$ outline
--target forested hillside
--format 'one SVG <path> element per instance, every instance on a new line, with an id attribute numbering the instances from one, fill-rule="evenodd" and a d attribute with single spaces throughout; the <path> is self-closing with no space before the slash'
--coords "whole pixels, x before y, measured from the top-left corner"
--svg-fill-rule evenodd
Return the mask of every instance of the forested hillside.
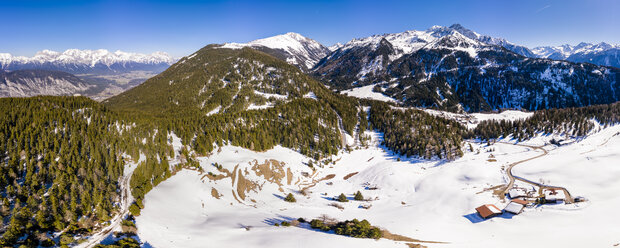
<path id="1" fill-rule="evenodd" d="M 100 104 L 84 97 L 37 97 L 33 98 L 0 98 L 0 156 L 1 211 L 3 219 L 1 244 L 6 247 L 19 243 L 32 247 L 38 245 L 48 246 L 54 244 L 48 232 L 63 232 L 61 243 L 73 242 L 72 236 L 89 232 L 97 224 L 108 220 L 118 211 L 119 181 L 128 158 L 138 159 L 140 154 L 164 154 L 169 150 L 164 139 L 158 143 L 151 139 L 153 132 L 152 126 L 132 124 L 124 117 L 108 110 Z"/>
<path id="2" fill-rule="evenodd" d="M 461 146 L 462 142 L 462 137 L 468 131 L 458 122 L 434 116 L 417 109 L 405 109 L 393 108 L 386 103 L 376 101 L 371 104 L 369 121 L 373 127 L 384 133 L 384 139 L 383 144 L 392 150 L 408 157 L 413 156 L 428 159 L 435 158 L 452 160 L 462 156 Z"/>
<path id="3" fill-rule="evenodd" d="M 191 145 L 200 155 L 211 151 L 214 143 L 219 144 L 229 141 L 233 144 L 256 150 L 266 150 L 278 144 L 298 150 L 304 154 L 316 157 L 333 154 L 342 147 L 341 130 L 351 135 L 358 122 L 359 105 L 355 98 L 343 97 L 333 93 L 319 82 L 306 75 L 296 67 L 269 55 L 250 48 L 236 49 L 225 49 L 214 45 L 210 45 L 183 59 L 164 72 L 139 86 L 105 102 L 110 108 L 122 111 L 134 111 L 160 119 L 181 138 L 184 144 Z"/>
<path id="4" fill-rule="evenodd" d="M 540 133 L 545 134 L 563 134 L 569 137 L 578 137 L 586 135 L 595 128 L 597 124 L 605 126 L 612 125 L 620 123 L 620 101 L 612 104 L 598 105 L 576 108 L 553 109 L 537 111 L 529 119 L 514 121 L 482 121 L 469 136 L 484 139 L 492 139 L 511 136 L 519 141 L 529 139 Z"/>

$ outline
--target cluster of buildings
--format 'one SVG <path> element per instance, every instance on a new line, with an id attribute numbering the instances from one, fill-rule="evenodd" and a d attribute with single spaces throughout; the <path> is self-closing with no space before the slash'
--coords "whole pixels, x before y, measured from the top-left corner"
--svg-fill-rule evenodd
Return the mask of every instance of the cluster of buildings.
<path id="1" fill-rule="evenodd" d="M 493 204 L 486 204 L 476 208 L 477 213 L 483 218 L 485 219 L 500 215 L 505 211 L 506 212 L 511 213 L 516 215 L 521 213 L 525 207 L 530 203 L 523 199 L 512 199 L 510 203 L 502 210 Z"/>
<path id="2" fill-rule="evenodd" d="M 515 187 L 510 189 L 506 195 L 511 200 L 503 209 L 503 210 L 492 204 L 486 204 L 476 208 L 477 213 L 483 218 L 485 219 L 500 215 L 504 212 L 506 212 L 517 215 L 521 213 L 528 205 L 552 203 L 560 203 L 564 201 L 565 197 L 563 190 L 549 189 L 543 189 L 540 193 L 533 189 L 529 190 L 525 188 Z"/>

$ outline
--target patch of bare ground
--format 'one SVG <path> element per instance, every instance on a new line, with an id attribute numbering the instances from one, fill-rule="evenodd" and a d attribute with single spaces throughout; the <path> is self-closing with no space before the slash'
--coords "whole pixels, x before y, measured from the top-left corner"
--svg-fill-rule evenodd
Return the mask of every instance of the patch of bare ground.
<path id="1" fill-rule="evenodd" d="M 427 246 L 421 245 L 422 244 L 410 243 L 406 243 L 406 245 L 410 248 L 427 248 Z"/>
<path id="2" fill-rule="evenodd" d="M 258 192 L 257 189 L 260 189 L 260 186 L 256 183 L 252 181 L 247 179 L 240 173 L 238 173 L 237 178 L 237 193 L 239 197 L 244 201 L 246 197 L 246 193 L 251 191 Z"/>
<path id="3" fill-rule="evenodd" d="M 335 207 L 341 210 L 345 209 L 344 208 L 343 206 L 337 203 L 330 203 L 329 206 Z"/>
<path id="4" fill-rule="evenodd" d="M 301 189 L 300 192 L 303 192 L 313 187 L 318 183 L 322 181 L 329 180 L 335 178 L 336 175 L 334 174 L 330 174 L 322 178 L 317 180 L 313 180 L 313 182 L 309 185 Z"/>
<path id="5" fill-rule="evenodd" d="M 344 180 L 347 180 L 353 176 L 359 173 L 360 172 L 355 172 L 351 173 L 343 177 Z"/>
<path id="6" fill-rule="evenodd" d="M 219 194 L 219 192 L 214 188 L 212 188 L 211 193 L 212 196 L 217 199 L 221 199 L 219 198 L 223 195 Z"/>
<path id="7" fill-rule="evenodd" d="M 424 243 L 430 243 L 445 244 L 445 242 L 432 241 L 428 241 L 420 240 L 412 238 L 402 235 L 390 233 L 390 232 L 386 230 L 382 230 L 382 238 L 395 241 L 411 242 Z"/>
<path id="8" fill-rule="evenodd" d="M 291 167 L 287 168 L 287 184 L 290 185 L 291 185 L 292 180 L 293 178 L 293 174 L 290 168 Z"/>
<path id="9" fill-rule="evenodd" d="M 505 196 L 504 191 L 506 186 L 505 184 L 501 184 L 499 185 L 498 185 L 487 188 L 484 189 L 479 192 L 475 193 L 478 194 L 480 194 L 489 191 L 491 191 L 493 195 L 497 196 L 500 200 L 504 200 L 505 198 Z"/>
<path id="10" fill-rule="evenodd" d="M 265 160 L 265 163 L 259 164 L 257 160 L 254 160 L 254 164 L 251 169 L 256 172 L 256 175 L 265 178 L 267 181 L 278 184 L 280 186 L 282 186 L 282 179 L 287 176 L 284 167 L 285 163 L 276 160 L 273 159 L 269 160 Z M 292 173 L 290 173 L 290 179 L 286 178 L 289 185 L 292 180 Z M 289 171 L 290 172 L 290 168 Z"/>
<path id="11" fill-rule="evenodd" d="M 239 203 L 243 204 L 237 197 L 234 190 L 231 190 L 233 196 L 235 200 Z M 232 203 L 231 204 L 232 206 Z"/>
<path id="12" fill-rule="evenodd" d="M 232 173 L 227 169 L 219 169 L 217 170 L 225 174 L 214 174 L 209 172 L 201 177 L 201 180 L 204 180 L 205 177 L 209 179 L 209 180 L 216 181 L 226 178 L 232 177 Z"/>
<path id="13" fill-rule="evenodd" d="M 321 179 L 319 179 L 319 182 L 325 180 L 329 180 L 334 178 L 335 176 L 335 174 L 330 174 Z"/>

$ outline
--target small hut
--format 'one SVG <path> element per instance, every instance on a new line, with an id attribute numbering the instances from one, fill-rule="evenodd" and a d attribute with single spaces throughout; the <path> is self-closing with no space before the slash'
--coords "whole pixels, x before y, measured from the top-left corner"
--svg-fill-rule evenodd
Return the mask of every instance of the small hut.
<path id="1" fill-rule="evenodd" d="M 501 210 L 494 205 L 492 204 L 486 204 L 476 208 L 476 210 L 481 217 L 486 219 L 487 218 L 493 217 L 501 214 L 502 212 L 502 210 Z"/>
<path id="2" fill-rule="evenodd" d="M 520 199 L 513 199 L 504 209 L 504 211 L 515 214 L 516 215 L 521 213 L 524 208 L 528 203 L 527 201 Z"/>

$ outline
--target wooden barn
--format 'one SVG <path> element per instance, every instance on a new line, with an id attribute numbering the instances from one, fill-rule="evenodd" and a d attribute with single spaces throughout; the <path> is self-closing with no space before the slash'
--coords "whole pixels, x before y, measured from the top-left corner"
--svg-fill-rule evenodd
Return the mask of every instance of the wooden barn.
<path id="1" fill-rule="evenodd" d="M 486 219 L 492 217 L 502 214 L 502 210 L 501 210 L 494 205 L 492 204 L 486 204 L 476 208 L 476 210 L 481 217 Z"/>

